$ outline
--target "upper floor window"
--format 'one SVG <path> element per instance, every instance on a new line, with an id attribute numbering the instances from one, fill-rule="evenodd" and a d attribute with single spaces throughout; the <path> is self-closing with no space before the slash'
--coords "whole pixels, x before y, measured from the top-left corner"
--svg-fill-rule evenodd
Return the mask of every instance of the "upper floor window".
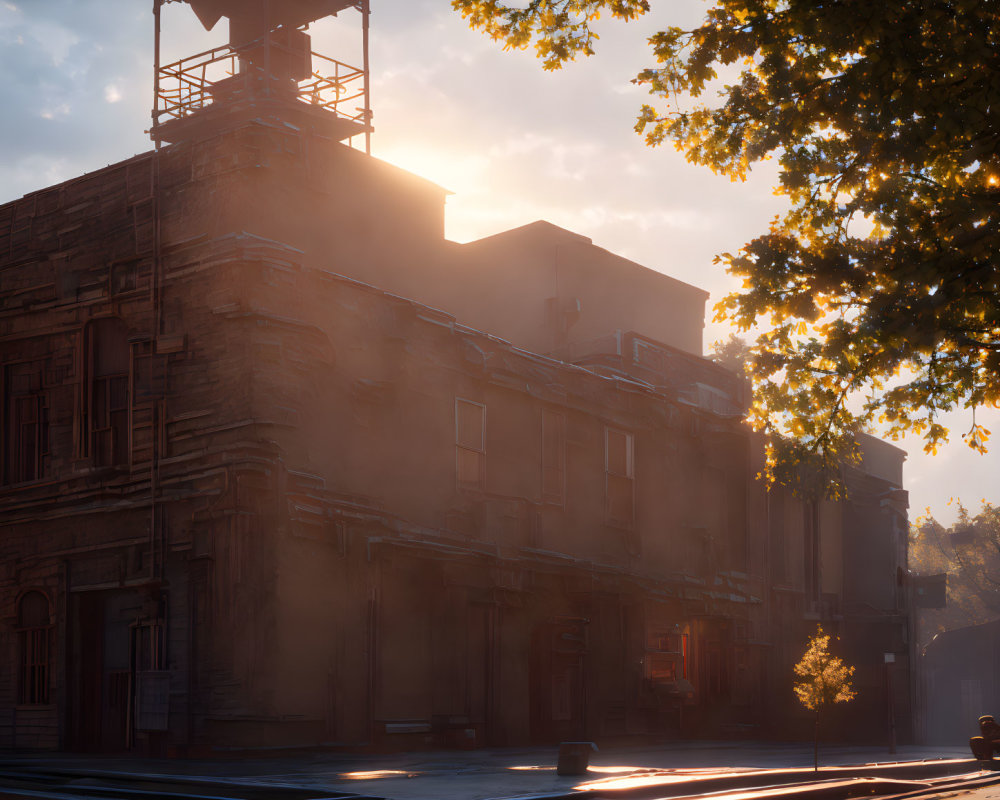
<path id="1" fill-rule="evenodd" d="M 43 374 L 43 364 L 36 362 L 6 365 L 2 374 L 3 383 L 2 432 L 3 443 L 2 473 L 3 483 L 10 484 L 41 479 L 47 473 L 49 450 L 48 406 L 42 384 Z"/>
<path id="2" fill-rule="evenodd" d="M 767 490 L 767 505 L 769 536 L 768 548 L 771 580 L 776 583 L 783 583 L 787 581 L 787 551 L 785 531 L 785 497 L 783 488 L 776 485 Z"/>
<path id="3" fill-rule="evenodd" d="M 605 432 L 606 509 L 607 522 L 630 526 L 634 524 L 635 510 L 634 436 L 630 433 L 606 427 Z"/>
<path id="4" fill-rule="evenodd" d="M 820 530 L 820 507 L 818 502 L 814 500 L 803 503 L 804 559 L 804 590 L 806 601 L 809 606 L 810 610 L 818 610 L 821 594 L 821 580 L 820 561 L 821 553 Z"/>
<path id="5" fill-rule="evenodd" d="M 707 466 L 702 469 L 702 501 L 705 524 L 708 537 L 713 546 L 715 556 L 719 567 L 723 567 L 726 562 L 721 551 L 726 550 L 727 541 L 728 505 L 726 474 L 724 470 L 717 467 Z"/>
<path id="6" fill-rule="evenodd" d="M 542 476 L 542 497 L 544 501 L 560 504 L 564 502 L 566 477 L 566 418 L 564 414 L 544 409 L 542 413 L 542 449 L 541 454 Z"/>
<path id="7" fill-rule="evenodd" d="M 18 604 L 19 672 L 18 703 L 24 705 L 48 704 L 49 700 L 49 642 L 50 626 L 48 598 L 40 591 L 30 591 L 23 595 Z"/>
<path id="8" fill-rule="evenodd" d="M 127 331 L 122 321 L 114 317 L 94 321 L 88 325 L 86 334 L 87 382 L 86 415 L 87 450 L 96 466 L 112 466 L 126 464 L 129 460 L 130 355 Z"/>
<path id="9" fill-rule="evenodd" d="M 484 485 L 485 443 L 485 406 L 478 403 L 456 398 L 455 410 L 456 472 L 459 487 L 483 489 Z"/>

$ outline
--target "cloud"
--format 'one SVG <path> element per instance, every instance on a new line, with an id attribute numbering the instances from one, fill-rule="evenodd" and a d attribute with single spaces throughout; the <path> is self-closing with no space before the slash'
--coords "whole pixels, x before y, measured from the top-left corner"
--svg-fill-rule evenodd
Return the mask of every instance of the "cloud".
<path id="1" fill-rule="evenodd" d="M 151 15 L 131 0 L 94 0 L 85 4 L 68 0 L 33 0 L 10 9 L 11 3 L 0 8 L 0 45 L 0 106 L 9 111 L 0 116 L 0 145 L 6 164 L 0 190 L 0 203 L 39 188 L 39 177 L 63 179 L 119 160 L 149 146 L 143 132 L 149 120 L 146 107 L 150 93 Z"/>

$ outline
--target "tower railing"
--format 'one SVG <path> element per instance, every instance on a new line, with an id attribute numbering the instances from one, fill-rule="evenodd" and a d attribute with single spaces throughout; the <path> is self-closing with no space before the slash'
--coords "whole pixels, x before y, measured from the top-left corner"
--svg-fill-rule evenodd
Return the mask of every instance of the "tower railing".
<path id="1" fill-rule="evenodd" d="M 319 62 L 323 67 L 322 71 L 316 71 L 311 78 L 299 83 L 299 97 L 307 102 L 331 110 L 339 116 L 355 121 L 365 123 L 367 114 L 364 105 L 351 109 L 344 107 L 354 101 L 364 102 L 366 93 L 366 75 L 364 70 L 318 53 L 312 52 L 314 63 Z"/>
<path id="2" fill-rule="evenodd" d="M 253 83 L 264 83 L 265 71 L 242 58 L 237 50 L 229 45 L 223 45 L 179 60 L 159 68 L 156 98 L 156 123 L 182 118 L 211 104 L 224 81 L 229 93 L 238 90 L 241 83 L 248 90 Z M 294 94 L 302 102 L 328 110 L 342 118 L 362 123 L 368 123 L 365 106 L 366 80 L 365 70 L 312 51 L 311 56 L 318 68 L 310 77 L 297 83 Z M 362 106 L 351 106 L 352 102 L 361 102 Z M 281 45 L 271 44 L 274 49 L 281 49 Z"/>

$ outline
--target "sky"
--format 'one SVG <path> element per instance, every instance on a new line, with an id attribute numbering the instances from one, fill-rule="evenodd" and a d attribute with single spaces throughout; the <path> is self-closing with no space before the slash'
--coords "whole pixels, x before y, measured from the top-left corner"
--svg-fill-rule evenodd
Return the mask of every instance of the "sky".
<path id="1" fill-rule="evenodd" d="M 542 218 L 591 238 L 595 244 L 711 292 L 710 307 L 736 285 L 712 259 L 719 253 L 738 250 L 785 207 L 772 190 L 776 174 L 773 163 L 757 168 L 745 182 L 733 182 L 687 163 L 670 145 L 648 149 L 632 128 L 645 92 L 630 80 L 652 61 L 645 38 L 666 25 L 697 25 L 708 4 L 700 0 L 657 2 L 649 16 L 627 25 L 602 21 L 596 55 L 556 72 L 544 72 L 531 52 L 509 52 L 469 28 L 446 0 L 371 0 L 371 64 L 374 119 L 373 154 L 431 180 L 455 193 L 447 199 L 447 237 L 464 242 Z M 0 0 L 0 203 L 147 150 L 152 87 L 153 0 Z M 986 457 L 970 451 L 960 440 L 972 421 L 969 411 L 951 415 L 952 442 L 932 458 L 916 439 L 896 442 L 909 452 L 904 474 L 913 520 L 929 510 L 942 523 L 954 521 L 958 498 L 973 509 L 984 499 L 1000 502 L 1000 411 L 978 416 L 995 434 L 996 445 Z M 225 22 L 206 33 L 183 2 L 164 6 L 164 62 L 195 53 L 226 41 Z M 357 13 L 348 10 L 313 27 L 314 49 L 350 63 L 360 63 L 360 26 Z M 709 319 L 705 337 L 706 349 L 731 331 Z"/>

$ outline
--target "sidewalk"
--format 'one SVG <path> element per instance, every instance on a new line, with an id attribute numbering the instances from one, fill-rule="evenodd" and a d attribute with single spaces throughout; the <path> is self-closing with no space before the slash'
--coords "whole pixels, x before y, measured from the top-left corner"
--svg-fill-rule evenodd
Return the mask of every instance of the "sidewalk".
<path id="1" fill-rule="evenodd" d="M 570 794 L 580 784 L 594 779 L 640 774 L 649 770 L 671 770 L 681 774 L 693 771 L 729 771 L 742 768 L 811 767 L 814 760 L 811 743 L 710 742 L 699 741 L 607 749 L 592 755 L 588 776 L 562 777 L 555 773 L 556 748 L 518 748 L 465 751 L 438 751 L 369 755 L 319 753 L 205 760 L 156 760 L 58 755 L 4 756 L 0 762 L 32 762 L 40 766 L 149 775 L 166 775 L 221 780 L 254 785 L 294 785 L 335 793 L 349 793 L 400 800 L 478 800 Z M 820 749 L 820 766 L 834 766 L 945 758 L 970 758 L 967 748 L 899 747 L 894 757 L 884 748 L 828 745 Z"/>

